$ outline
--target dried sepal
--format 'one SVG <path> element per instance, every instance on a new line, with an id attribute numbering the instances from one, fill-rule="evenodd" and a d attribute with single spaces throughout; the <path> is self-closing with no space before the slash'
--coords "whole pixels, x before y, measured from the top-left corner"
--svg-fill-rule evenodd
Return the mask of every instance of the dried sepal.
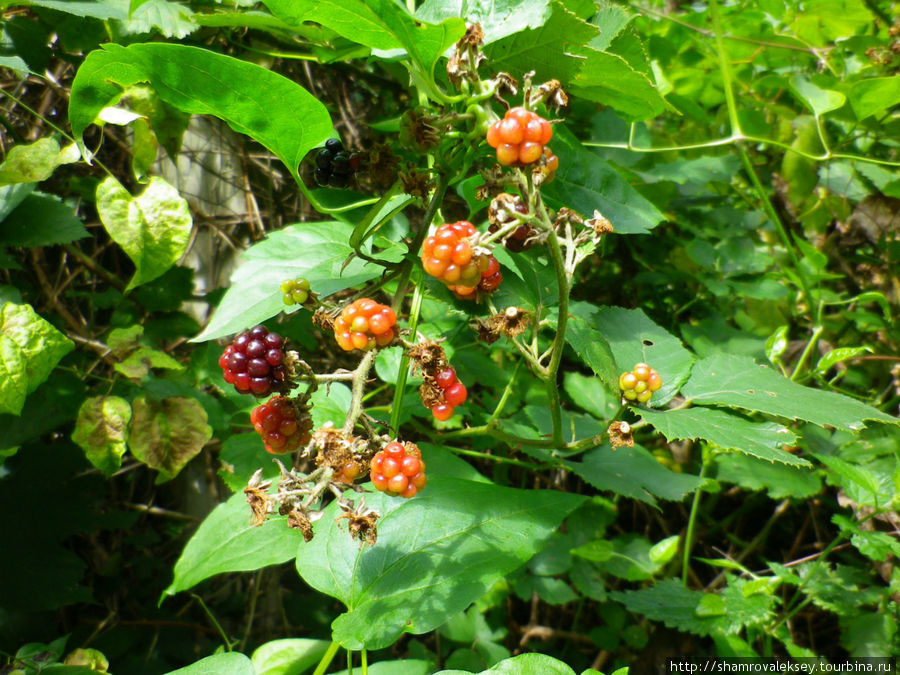
<path id="1" fill-rule="evenodd" d="M 351 536 L 359 540 L 361 544 L 366 544 L 373 547 L 377 540 L 377 533 L 376 522 L 381 516 L 376 510 L 367 508 L 362 498 L 357 506 L 350 500 L 340 500 L 338 504 L 343 513 L 335 519 L 337 523 L 344 519 L 348 520 L 348 529 Z"/>
<path id="2" fill-rule="evenodd" d="M 511 305 L 502 312 L 492 315 L 485 319 L 475 319 L 469 326 L 478 333 L 478 340 L 490 344 L 496 341 L 503 336 L 514 338 L 523 333 L 531 322 L 531 314 L 525 310 Z"/>
<path id="3" fill-rule="evenodd" d="M 634 443 L 631 426 L 626 422 L 621 421 L 611 423 L 607 431 L 613 448 L 622 447 L 632 447 Z"/>
<path id="4" fill-rule="evenodd" d="M 272 496 L 267 493 L 272 484 L 271 480 L 262 481 L 262 469 L 258 469 L 249 480 L 247 485 L 244 489 L 244 493 L 251 510 L 251 525 L 255 527 L 261 526 L 266 520 L 269 514 L 274 511 L 274 500 Z"/>
<path id="5" fill-rule="evenodd" d="M 592 218 L 584 221 L 585 225 L 592 230 L 597 237 L 607 234 L 612 233 L 614 230 L 613 226 L 609 220 L 602 215 L 599 211 L 595 210 Z"/>

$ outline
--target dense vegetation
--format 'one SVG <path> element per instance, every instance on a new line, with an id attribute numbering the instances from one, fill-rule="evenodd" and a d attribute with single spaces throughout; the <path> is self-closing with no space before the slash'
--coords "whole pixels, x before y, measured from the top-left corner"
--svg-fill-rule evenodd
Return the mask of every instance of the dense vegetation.
<path id="1" fill-rule="evenodd" d="M 37 0 L 1 10 L 0 109 L 0 647 L 2 672 L 321 674 L 361 668 L 363 673 L 661 671 L 667 658 L 708 656 L 887 656 L 897 654 L 900 355 L 900 27 L 890 3 L 873 0 L 762 0 L 757 3 L 616 3 L 564 0 L 514 2 L 227 0 Z"/>

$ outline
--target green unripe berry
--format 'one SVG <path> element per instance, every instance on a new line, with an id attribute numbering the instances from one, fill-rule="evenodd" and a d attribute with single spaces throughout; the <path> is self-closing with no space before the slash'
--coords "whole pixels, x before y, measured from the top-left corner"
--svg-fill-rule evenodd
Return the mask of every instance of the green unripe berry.
<path id="1" fill-rule="evenodd" d="M 628 389 L 623 392 L 623 396 L 627 399 L 632 401 L 637 399 L 638 393 L 633 389 Z"/>
<path id="2" fill-rule="evenodd" d="M 308 292 L 310 289 L 310 283 L 307 279 L 303 278 L 299 278 L 294 281 L 296 288 Z"/>
<path id="3" fill-rule="evenodd" d="M 306 302 L 309 296 L 308 290 L 296 289 L 291 294 L 291 298 L 294 304 L 302 304 Z"/>
<path id="4" fill-rule="evenodd" d="M 292 280 L 286 280 L 281 283 L 280 288 L 281 292 L 286 295 L 290 294 L 296 287 L 296 283 Z"/>
<path id="5" fill-rule="evenodd" d="M 650 400 L 652 396 L 653 392 L 648 389 L 641 392 L 636 395 L 636 400 L 640 403 L 644 403 Z"/>
<path id="6" fill-rule="evenodd" d="M 648 383 L 645 381 L 638 381 L 634 387 L 634 391 L 638 394 L 645 393 L 643 392 L 648 391 Z"/>

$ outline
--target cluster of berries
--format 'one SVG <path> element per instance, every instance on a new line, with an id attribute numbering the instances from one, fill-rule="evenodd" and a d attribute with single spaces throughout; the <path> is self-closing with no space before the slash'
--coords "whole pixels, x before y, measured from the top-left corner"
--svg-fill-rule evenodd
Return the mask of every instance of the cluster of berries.
<path id="1" fill-rule="evenodd" d="M 223 371 L 224 380 L 233 385 L 238 393 L 250 393 L 259 397 L 265 397 L 275 390 L 282 390 L 287 384 L 284 363 L 284 339 L 276 333 L 270 333 L 266 327 L 258 325 L 248 331 L 240 332 L 219 358 L 218 362 Z"/>
<path id="2" fill-rule="evenodd" d="M 368 351 L 376 347 L 385 347 L 393 341 L 396 335 L 394 328 L 396 321 L 396 314 L 390 307 L 380 304 L 369 298 L 361 298 L 343 309 L 340 315 L 334 322 L 334 333 L 337 344 L 345 351 L 359 350 Z"/>
<path id="3" fill-rule="evenodd" d="M 280 289 L 283 295 L 283 303 L 288 306 L 296 304 L 301 305 L 308 301 L 310 294 L 310 284 L 308 280 L 304 278 L 298 278 L 294 280 L 286 280 L 281 284 Z"/>
<path id="4" fill-rule="evenodd" d="M 535 163 L 545 156 L 545 146 L 552 139 L 553 129 L 549 122 L 535 113 L 518 106 L 508 110 L 504 118 L 494 123 L 487 131 L 486 138 L 489 145 L 496 150 L 497 161 L 503 166 L 521 166 Z M 548 152 L 548 159 L 553 154 Z"/>
<path id="5" fill-rule="evenodd" d="M 515 219 L 513 212 L 525 215 L 529 212 L 527 204 L 518 196 L 506 193 L 501 193 L 491 201 L 488 211 L 489 223 L 489 232 L 496 232 Z M 505 247 L 511 252 L 520 252 L 533 246 L 534 242 L 529 240 L 534 238 L 537 234 L 536 230 L 528 224 L 523 223 L 504 238 L 503 242 Z"/>
<path id="6" fill-rule="evenodd" d="M 274 454 L 282 454 L 296 449 L 307 444 L 311 439 L 312 420 L 308 413 L 298 412 L 290 399 L 280 396 L 275 396 L 267 402 L 257 407 L 251 412 L 250 419 L 255 429 L 263 439 L 267 452 Z"/>
<path id="7" fill-rule="evenodd" d="M 488 293 L 497 289 L 502 280 L 499 264 L 492 254 L 477 254 L 468 238 L 476 234 L 476 228 L 469 221 L 461 221 L 454 223 L 446 223 L 438 227 L 434 235 L 427 237 L 423 243 L 421 258 L 426 273 L 437 278 L 461 299 L 474 299 L 476 288 Z"/>
<path id="8" fill-rule="evenodd" d="M 356 153 L 345 151 L 340 140 L 336 139 L 329 139 L 326 143 L 324 148 L 318 151 L 315 156 L 315 179 L 318 185 L 323 187 L 328 186 L 335 188 L 345 188 L 349 187 L 352 175 L 360 165 L 360 156 Z"/>
<path id="9" fill-rule="evenodd" d="M 454 413 L 454 408 L 464 403 L 467 398 L 467 389 L 458 379 L 455 371 L 452 367 L 448 366 L 437 372 L 434 376 L 434 381 L 442 391 L 443 399 L 443 403 L 440 403 L 431 408 L 432 413 L 436 420 L 447 421 Z"/>
<path id="10" fill-rule="evenodd" d="M 392 496 L 413 497 L 426 486 L 425 463 L 421 458 L 421 452 L 415 444 L 411 443 L 402 444 L 398 442 L 392 442 L 385 445 L 383 449 L 374 455 L 370 462 L 370 477 L 375 488 Z"/>
<path id="11" fill-rule="evenodd" d="M 658 373 L 648 365 L 644 363 L 637 363 L 632 371 L 621 374 L 619 384 L 625 399 L 642 403 L 649 401 L 653 393 L 661 388 L 662 380 Z"/>

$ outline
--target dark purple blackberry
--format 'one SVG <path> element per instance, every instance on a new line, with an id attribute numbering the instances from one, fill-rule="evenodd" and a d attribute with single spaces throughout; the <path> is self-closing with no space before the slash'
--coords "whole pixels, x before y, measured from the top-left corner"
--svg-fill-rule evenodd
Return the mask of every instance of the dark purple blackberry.
<path id="1" fill-rule="evenodd" d="M 360 164 L 360 156 L 356 153 L 352 153 L 345 150 L 341 142 L 337 139 L 329 139 L 326 143 L 324 148 L 317 151 L 314 156 L 315 168 L 314 176 L 317 184 L 322 187 L 330 187 L 342 189 L 350 186 L 352 176 Z"/>
<path id="2" fill-rule="evenodd" d="M 259 325 L 237 335 L 220 357 L 218 362 L 223 371 L 224 380 L 233 385 L 239 393 L 250 393 L 259 397 L 266 397 L 273 391 L 283 392 L 288 388 L 284 360 L 284 339 L 276 333 L 271 333 L 265 326 Z"/>

